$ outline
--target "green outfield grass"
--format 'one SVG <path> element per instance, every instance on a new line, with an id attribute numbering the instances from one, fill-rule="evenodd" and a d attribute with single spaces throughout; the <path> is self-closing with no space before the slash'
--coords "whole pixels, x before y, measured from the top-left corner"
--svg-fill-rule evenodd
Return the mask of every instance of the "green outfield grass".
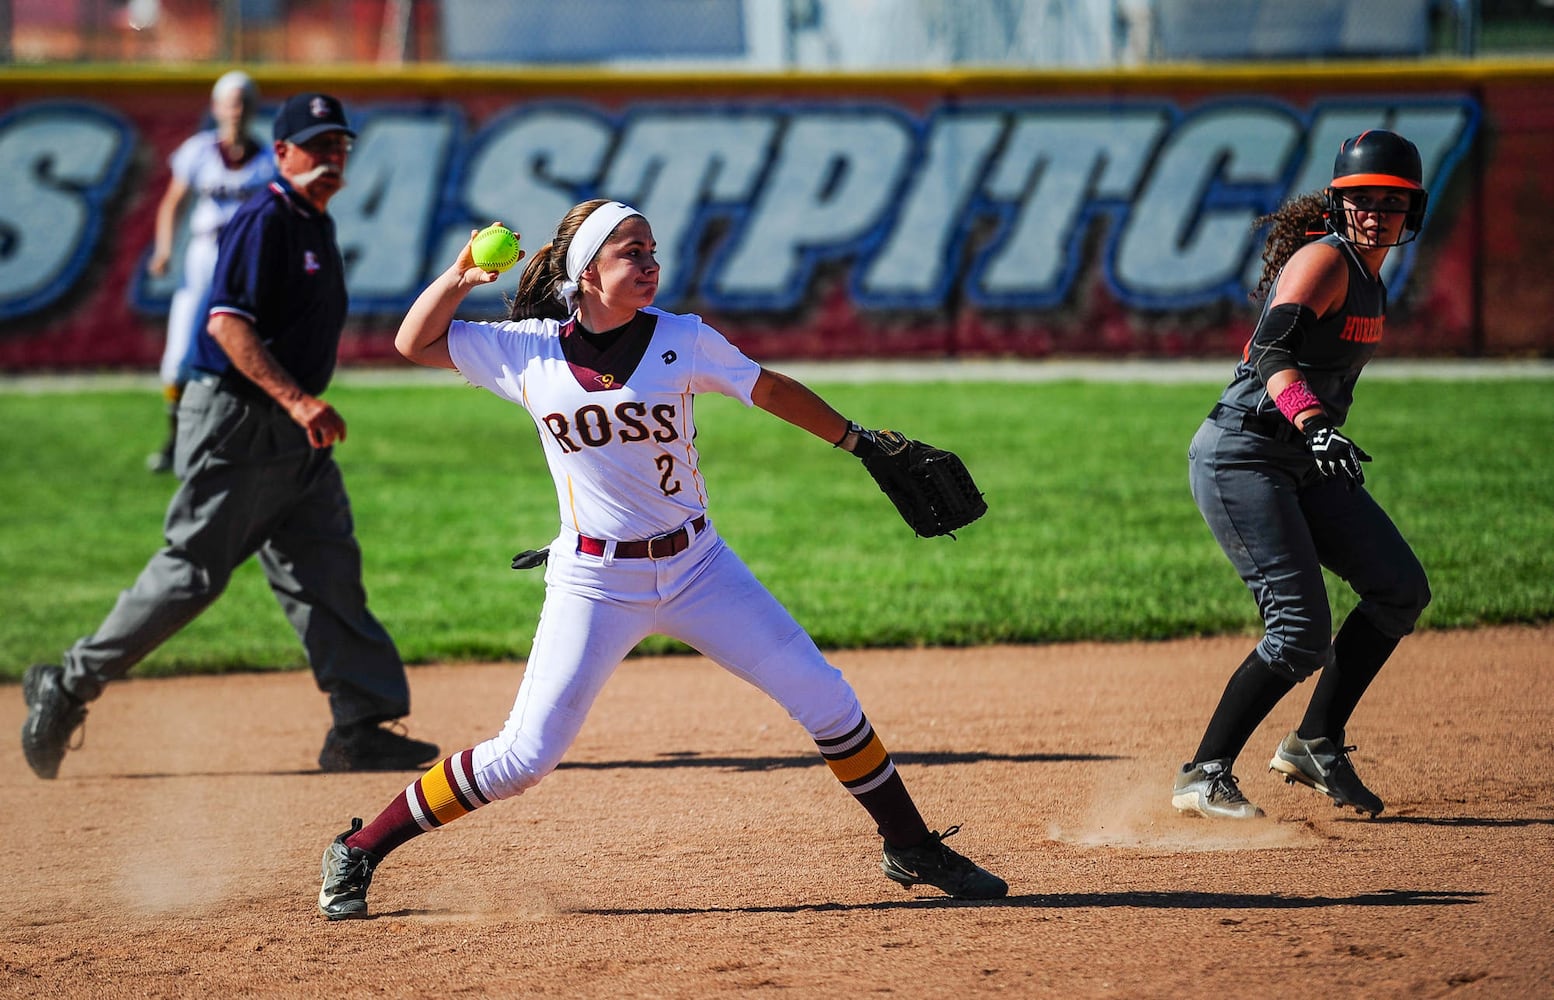
<path id="1" fill-rule="evenodd" d="M 764 414 L 716 396 L 698 400 L 703 463 L 718 528 L 824 648 L 1140 639 L 1259 631 L 1253 604 L 1204 527 L 1187 491 L 1185 448 L 1219 385 L 1045 384 L 815 384 L 839 409 L 866 424 L 891 426 L 960 451 L 988 496 L 991 512 L 953 541 L 915 539 L 854 459 Z M 447 386 L 339 387 L 330 396 L 349 421 L 350 439 L 338 450 L 356 513 L 372 605 L 411 662 L 526 656 L 543 594 L 542 572 L 509 570 L 512 553 L 545 542 L 554 531 L 556 503 L 531 423 L 519 409 L 451 382 Z M 1554 618 L 1554 393 L 1539 381 L 1443 382 L 1374 381 L 1363 385 L 1349 431 L 1374 457 L 1369 486 L 1417 548 L 1436 593 L 1425 628 Z M 0 395 L 0 421 L 8 442 L 0 457 L 0 575 L 7 601 L 0 627 L 0 676 L 17 677 L 29 662 L 54 659 L 79 635 L 94 628 L 159 544 L 161 520 L 173 482 L 143 472 L 142 459 L 159 442 L 160 414 L 155 393 L 116 391 L 61 395 Z M 138 668 L 142 674 L 301 666 L 300 647 L 251 562 L 215 606 Z M 1345 588 L 1330 579 L 1336 614 L 1353 604 Z M 651 639 L 644 652 L 679 649 Z"/>

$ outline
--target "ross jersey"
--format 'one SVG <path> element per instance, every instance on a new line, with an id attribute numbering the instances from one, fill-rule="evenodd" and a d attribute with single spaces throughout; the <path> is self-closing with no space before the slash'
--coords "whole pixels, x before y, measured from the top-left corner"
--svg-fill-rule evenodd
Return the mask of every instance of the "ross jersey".
<path id="1" fill-rule="evenodd" d="M 174 151 L 169 161 L 173 177 L 187 185 L 195 197 L 188 221 L 190 237 L 213 237 L 243 203 L 276 176 L 277 171 L 272 152 L 261 144 L 256 155 L 237 167 L 228 166 L 220 150 L 218 131 L 200 131 L 187 139 Z"/>
<path id="2" fill-rule="evenodd" d="M 1339 248 L 1348 268 L 1348 292 L 1343 306 L 1332 315 L 1319 320 L 1308 329 L 1303 342 L 1295 347 L 1297 367 L 1335 424 L 1343 425 L 1353 400 L 1353 390 L 1362 370 L 1374 355 L 1382 338 L 1386 309 L 1386 289 L 1380 278 L 1370 275 L 1350 247 L 1334 234 L 1319 241 Z M 1267 391 L 1251 359 L 1258 348 L 1255 334 L 1220 401 L 1224 406 L 1283 419 Z M 1277 278 L 1264 305 L 1264 314 L 1277 294 Z"/>
<path id="3" fill-rule="evenodd" d="M 471 383 L 526 408 L 537 427 L 557 495 L 561 522 L 580 534 L 607 540 L 638 540 L 665 533 L 706 512 L 707 495 L 695 444 L 694 395 L 706 392 L 722 393 L 748 406 L 760 367 L 699 318 L 650 308 L 640 312 L 615 343 L 599 352 L 571 320 L 531 319 L 493 323 L 453 321 L 448 334 L 449 351 L 456 369 Z"/>

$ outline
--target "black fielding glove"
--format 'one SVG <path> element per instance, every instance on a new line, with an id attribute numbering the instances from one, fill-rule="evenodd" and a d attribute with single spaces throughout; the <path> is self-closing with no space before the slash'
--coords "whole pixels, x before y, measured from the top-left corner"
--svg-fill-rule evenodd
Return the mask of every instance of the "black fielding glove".
<path id="1" fill-rule="evenodd" d="M 953 453 L 906 437 L 892 430 L 871 431 L 850 425 L 857 436 L 853 451 L 914 533 L 922 538 L 948 535 L 980 518 L 987 510 L 985 499 L 960 458 Z"/>

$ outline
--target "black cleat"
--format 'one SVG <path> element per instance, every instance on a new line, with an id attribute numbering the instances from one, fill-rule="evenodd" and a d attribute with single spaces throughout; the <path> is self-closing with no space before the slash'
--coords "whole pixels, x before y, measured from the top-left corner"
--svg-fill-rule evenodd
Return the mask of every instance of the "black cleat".
<path id="1" fill-rule="evenodd" d="M 321 869 L 322 884 L 318 899 L 318 908 L 330 921 L 367 917 L 366 895 L 376 867 L 382 859 L 362 849 L 346 846 L 345 839 L 362 829 L 362 819 L 354 818 L 350 829 L 340 834 L 327 846 L 322 858 Z"/>
<path id="2" fill-rule="evenodd" d="M 1347 756 L 1355 746 L 1342 746 L 1326 737 L 1307 740 L 1300 739 L 1295 731 L 1284 738 L 1270 762 L 1270 771 L 1281 773 L 1289 784 L 1299 782 L 1329 796 L 1337 807 L 1352 807 L 1360 814 L 1369 814 L 1373 819 L 1385 809 L 1384 803 L 1361 782 Z"/>
<path id="3" fill-rule="evenodd" d="M 933 885 L 953 897 L 964 899 L 996 899 L 1006 896 L 1008 889 L 1007 883 L 944 845 L 943 840 L 959 831 L 959 826 L 955 824 L 942 833 L 930 832 L 928 839 L 916 846 L 903 848 L 884 844 L 881 868 L 886 876 L 907 888 L 919 883 Z"/>

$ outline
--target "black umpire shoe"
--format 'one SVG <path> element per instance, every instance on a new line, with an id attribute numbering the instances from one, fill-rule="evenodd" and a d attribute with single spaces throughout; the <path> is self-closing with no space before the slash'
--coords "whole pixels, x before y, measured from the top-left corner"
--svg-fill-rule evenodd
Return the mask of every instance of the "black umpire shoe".
<path id="1" fill-rule="evenodd" d="M 29 712 L 21 731 L 21 739 L 24 755 L 30 767 L 43 780 L 55 779 L 72 736 L 83 723 L 87 712 L 85 705 L 63 686 L 63 667 L 50 664 L 36 664 L 27 669 L 23 682 L 23 693 Z"/>
<path id="2" fill-rule="evenodd" d="M 438 745 L 416 740 L 376 722 L 364 722 L 346 726 L 335 726 L 328 733 L 318 759 L 320 769 L 329 772 L 413 770 L 426 767 L 438 757 L 440 751 Z"/>
<path id="3" fill-rule="evenodd" d="M 958 831 L 960 826 L 954 825 L 942 833 L 930 832 L 928 839 L 918 845 L 906 848 L 894 847 L 887 843 L 883 847 L 882 871 L 905 889 L 919 883 L 933 885 L 955 898 L 970 899 L 995 899 L 1004 897 L 1008 890 L 1007 883 L 944 845 L 942 841 Z"/>

